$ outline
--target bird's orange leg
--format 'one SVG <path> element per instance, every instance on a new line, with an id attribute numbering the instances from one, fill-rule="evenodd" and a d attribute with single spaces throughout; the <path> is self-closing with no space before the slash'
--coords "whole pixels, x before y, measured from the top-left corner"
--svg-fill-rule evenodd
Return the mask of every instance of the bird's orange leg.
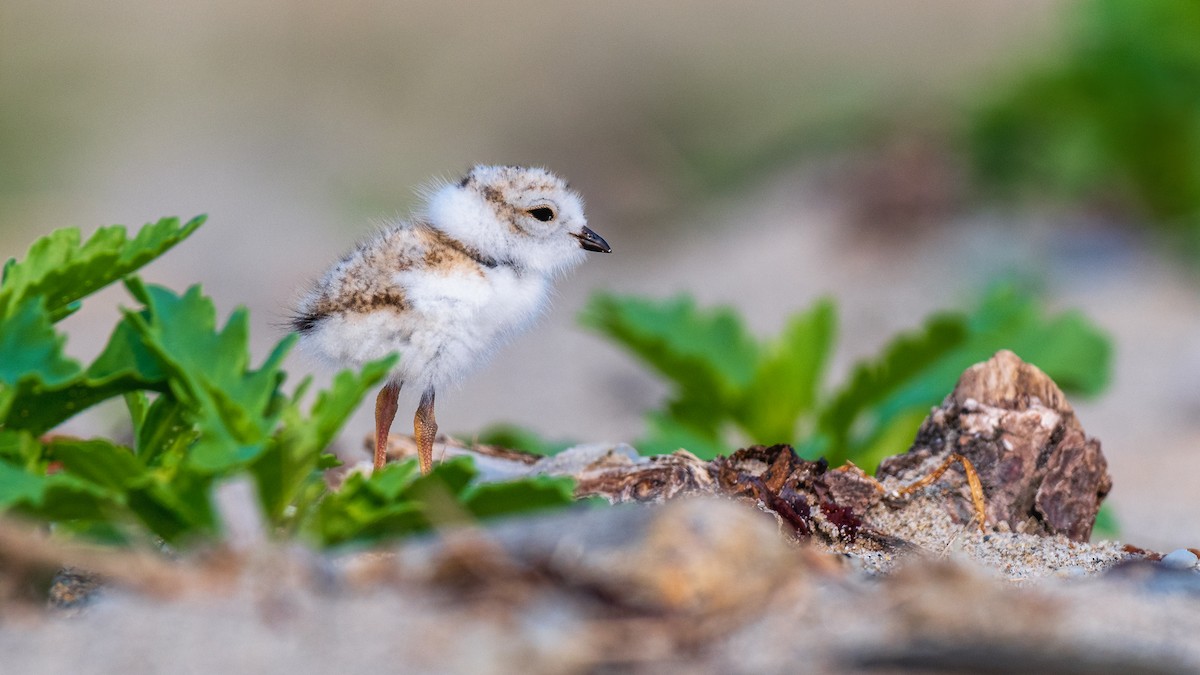
<path id="1" fill-rule="evenodd" d="M 428 474 L 432 470 L 433 454 L 433 443 L 438 429 L 434 413 L 434 389 L 430 387 L 424 391 L 414 418 L 414 435 L 417 443 L 419 464 L 422 474 Z"/>
<path id="2" fill-rule="evenodd" d="M 396 414 L 398 405 L 398 397 L 403 383 L 389 381 L 380 391 L 377 397 L 375 413 L 375 429 L 374 468 L 377 470 L 382 468 L 386 461 L 386 451 L 390 428 Z"/>

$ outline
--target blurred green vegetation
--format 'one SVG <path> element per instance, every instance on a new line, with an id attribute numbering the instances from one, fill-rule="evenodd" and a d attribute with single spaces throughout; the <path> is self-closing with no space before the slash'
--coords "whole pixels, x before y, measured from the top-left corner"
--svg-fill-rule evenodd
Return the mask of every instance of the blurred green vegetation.
<path id="1" fill-rule="evenodd" d="M 969 155 L 981 186 L 1002 197 L 1033 196 L 1133 207 L 1187 246 L 1193 255 L 1200 254 L 1200 3 L 1193 0 L 1085 0 L 1074 6 L 1062 56 L 1044 63 L 1027 65 L 1006 86 L 988 91 L 969 119 Z"/>
<path id="2" fill-rule="evenodd" d="M 684 448 L 706 459 L 747 444 L 791 443 L 807 458 L 825 457 L 835 466 L 851 461 L 871 472 L 884 457 L 906 451 L 923 419 L 952 389 L 963 370 L 1005 348 L 1045 370 L 1067 393 L 1096 396 L 1108 383 L 1111 367 L 1111 341 L 1079 312 L 1047 315 L 1035 298 L 1008 285 L 993 289 L 971 312 L 944 312 L 929 317 L 919 329 L 894 337 L 878 356 L 859 362 L 842 385 L 830 388 L 824 378 L 836 343 L 837 317 L 835 304 L 827 298 L 791 318 L 781 335 L 765 342 L 754 339 L 731 308 L 702 309 L 686 296 L 661 301 L 601 294 L 594 296 L 581 317 L 584 325 L 611 339 L 669 382 L 673 392 L 664 407 L 648 413 L 648 434 L 634 445 L 645 454 L 658 454 Z"/>

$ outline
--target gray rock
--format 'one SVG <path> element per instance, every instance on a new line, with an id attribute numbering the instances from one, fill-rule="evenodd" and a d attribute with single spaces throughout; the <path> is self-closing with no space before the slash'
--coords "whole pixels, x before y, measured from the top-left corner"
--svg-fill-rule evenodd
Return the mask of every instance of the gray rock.
<path id="1" fill-rule="evenodd" d="M 1186 549 L 1177 549 L 1166 555 L 1162 558 L 1161 563 L 1164 566 L 1171 569 L 1195 569 L 1200 559 L 1197 555 Z"/>

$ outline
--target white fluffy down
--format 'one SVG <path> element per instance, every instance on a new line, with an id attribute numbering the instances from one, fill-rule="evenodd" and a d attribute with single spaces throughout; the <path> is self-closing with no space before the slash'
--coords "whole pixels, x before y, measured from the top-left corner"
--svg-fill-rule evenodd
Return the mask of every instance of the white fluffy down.
<path id="1" fill-rule="evenodd" d="M 302 314 L 323 303 L 348 309 L 321 313 L 321 318 L 302 334 L 302 347 L 337 366 L 354 366 L 398 352 L 402 357 L 389 379 L 421 391 L 454 383 L 484 362 L 509 338 L 527 327 L 546 306 L 553 277 L 579 264 L 587 256 L 576 237 L 586 225 L 581 199 L 560 180 L 542 169 L 517 169 L 513 167 L 476 167 L 462 184 L 444 185 L 429 197 L 422 221 L 489 259 L 493 264 L 460 266 L 430 265 L 423 254 L 395 245 L 413 225 L 402 222 L 356 250 L 335 267 L 301 304 Z M 375 288 L 381 285 L 402 292 L 406 305 L 401 309 L 386 306 L 364 311 L 353 311 L 354 289 Z M 541 222 L 529 214 L 530 208 L 551 207 L 555 215 L 553 222 Z M 347 275 L 373 281 L 366 283 L 346 283 Z"/>
<path id="2" fill-rule="evenodd" d="M 305 347 L 339 366 L 360 366 L 369 361 L 399 352 L 401 359 L 389 378 L 421 391 L 456 382 L 487 361 L 503 343 L 529 326 L 547 304 L 549 281 L 539 274 L 518 278 L 504 267 L 489 271 L 485 278 L 463 276 L 426 278 L 418 271 L 400 273 L 410 294 L 411 311 L 401 313 L 387 312 L 357 313 L 332 316 L 320 322 L 305 338 Z"/>

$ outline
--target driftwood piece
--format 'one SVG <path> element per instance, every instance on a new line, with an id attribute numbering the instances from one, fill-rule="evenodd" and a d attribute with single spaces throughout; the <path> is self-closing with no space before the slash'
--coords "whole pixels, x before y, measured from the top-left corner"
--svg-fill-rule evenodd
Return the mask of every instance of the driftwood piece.
<path id="1" fill-rule="evenodd" d="M 825 461 L 802 460 L 789 445 L 752 446 L 706 463 L 684 449 L 667 455 L 642 456 L 626 444 L 589 444 L 576 446 L 550 457 L 538 457 L 509 450 L 478 445 L 470 447 L 452 438 L 441 438 L 435 445 L 435 458 L 445 458 L 466 454 L 475 458 L 484 480 L 498 480 L 535 475 L 570 476 L 576 480 L 576 497 L 601 497 L 612 503 L 636 502 L 656 503 L 687 495 L 723 495 L 753 500 L 776 514 L 798 538 L 816 535 L 828 541 L 852 541 L 861 533 L 865 511 L 884 495 L 878 483 L 853 466 L 831 471 Z M 393 436 L 389 442 L 389 455 L 402 457 L 415 456 L 415 444 L 407 436 Z"/>
<path id="2" fill-rule="evenodd" d="M 966 370 L 952 393 L 923 423 L 909 451 L 883 460 L 877 481 L 852 465 L 832 469 L 824 462 L 800 459 L 789 445 L 752 446 L 706 463 L 685 450 L 646 458 L 624 443 L 579 445 L 553 457 L 540 457 L 489 446 L 468 446 L 449 438 L 435 444 L 435 458 L 467 454 L 474 456 L 483 480 L 500 480 L 530 475 L 561 475 L 576 478 L 578 497 L 601 496 L 612 502 L 658 502 L 689 494 L 717 494 L 754 500 L 773 512 L 800 537 L 817 536 L 829 542 L 851 542 L 864 531 L 877 538 L 886 535 L 867 523 L 868 510 L 885 498 L 892 508 L 903 508 L 907 494 L 904 488 L 935 472 L 954 452 L 961 455 L 977 469 L 986 501 L 986 526 L 1005 523 L 1012 529 L 1033 534 L 1061 534 L 1078 541 L 1088 540 L 1099 505 L 1112 486 L 1099 441 L 1086 435 L 1061 390 L 1046 374 L 1006 350 Z M 963 470 L 957 464 L 934 483 L 936 493 L 953 519 L 965 524 L 978 516 Z M 390 439 L 389 455 L 414 456 L 415 444 L 405 435 Z"/>
<path id="3" fill-rule="evenodd" d="M 1045 373 L 1008 351 L 1000 351 L 991 359 L 965 370 L 953 392 L 923 423 L 909 452 L 883 460 L 878 473 L 879 478 L 911 481 L 939 464 L 953 451 L 965 456 L 978 471 L 986 497 L 988 522 L 1003 522 L 1015 530 L 1037 534 L 1062 534 L 1078 542 L 1088 540 L 1100 504 L 1112 485 L 1099 440 L 1087 436 L 1061 390 Z M 967 521 L 972 515 L 963 474 L 955 468 L 946 481 L 953 489 L 945 505 L 955 519 Z"/>

